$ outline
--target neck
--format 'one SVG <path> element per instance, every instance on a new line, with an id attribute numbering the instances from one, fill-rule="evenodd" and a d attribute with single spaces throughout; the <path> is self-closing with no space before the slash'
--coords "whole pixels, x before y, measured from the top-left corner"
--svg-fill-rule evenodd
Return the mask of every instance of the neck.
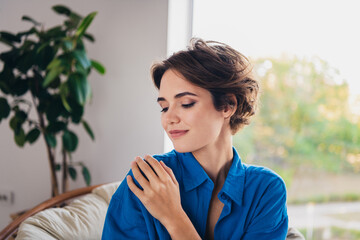
<path id="1" fill-rule="evenodd" d="M 231 166 L 232 161 L 233 157 L 232 140 L 231 134 L 226 134 L 223 137 L 219 137 L 217 141 L 212 144 L 194 152 L 193 153 L 194 156 L 214 183 L 214 184 L 225 179 L 228 172 Z"/>

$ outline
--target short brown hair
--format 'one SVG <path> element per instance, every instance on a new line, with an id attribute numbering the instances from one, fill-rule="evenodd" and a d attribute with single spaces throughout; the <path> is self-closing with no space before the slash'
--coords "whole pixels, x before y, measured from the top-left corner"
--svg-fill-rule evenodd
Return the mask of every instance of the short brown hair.
<path id="1" fill-rule="evenodd" d="M 186 50 L 180 51 L 175 53 L 167 59 L 153 65 L 151 69 L 152 77 L 155 86 L 159 89 L 163 74 L 169 69 L 173 69 L 180 73 L 185 79 L 195 85 L 208 90 L 211 94 L 215 108 L 219 111 L 228 106 L 233 106 L 234 104 L 229 96 L 235 95 L 237 102 L 236 111 L 230 119 L 230 125 L 233 135 L 245 125 L 250 124 L 250 119 L 255 113 L 258 100 L 259 84 L 252 76 L 252 68 L 248 59 L 236 50 L 225 44 L 213 41 L 206 41 L 196 38 L 190 40 L 190 45 Z"/>

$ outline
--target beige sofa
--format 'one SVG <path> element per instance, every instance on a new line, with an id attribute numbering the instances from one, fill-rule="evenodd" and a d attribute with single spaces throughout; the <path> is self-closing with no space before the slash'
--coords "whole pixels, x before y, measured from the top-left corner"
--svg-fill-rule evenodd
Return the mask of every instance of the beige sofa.
<path id="1" fill-rule="evenodd" d="M 54 239 L 75 239 L 79 240 L 84 239 L 88 240 L 95 239 L 101 239 L 101 236 L 106 213 L 111 197 L 121 182 L 114 182 L 116 183 L 105 184 L 95 188 L 91 192 L 86 194 L 71 201 L 67 206 L 60 208 L 50 208 L 39 212 L 32 216 L 25 219 L 20 225 L 16 239 L 20 240 L 41 239 L 51 240 Z M 300 240 L 304 239 L 296 229 L 290 228 L 286 240 Z"/>

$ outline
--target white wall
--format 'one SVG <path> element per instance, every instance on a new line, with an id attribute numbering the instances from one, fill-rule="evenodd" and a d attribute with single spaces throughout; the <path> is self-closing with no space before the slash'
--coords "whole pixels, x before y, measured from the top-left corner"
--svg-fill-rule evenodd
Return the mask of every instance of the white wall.
<path id="1" fill-rule="evenodd" d="M 22 15 L 28 15 L 50 27 L 63 21 L 63 17 L 55 15 L 50 7 L 61 2 L 79 13 L 85 15 L 93 11 L 99 11 L 89 30 L 96 38 L 95 44 L 87 44 L 89 57 L 100 61 L 108 68 L 105 77 L 93 72 L 89 78 L 93 89 L 93 99 L 91 104 L 87 106 L 85 116 L 95 132 L 96 141 L 92 142 L 80 125 L 70 128 L 79 134 L 80 141 L 79 146 L 74 156 L 74 160 L 84 161 L 91 171 L 93 184 L 122 180 L 128 170 L 131 162 L 135 156 L 139 155 L 159 153 L 163 152 L 163 133 L 160 123 L 160 109 L 156 103 L 157 93 L 150 79 L 149 69 L 153 61 L 166 57 L 167 41 L 167 18 L 168 4 L 167 0 L 86 0 L 81 1 L 9 0 L 0 0 L 0 30 L 16 32 L 30 28 L 31 24 L 20 20 Z M 22 149 L 16 146 L 13 140 L 13 134 L 9 128 L 8 121 L 1 121 L 0 126 L 0 190 L 12 190 L 15 195 L 15 202 L 12 206 L 0 203 L 0 230 L 10 221 L 9 214 L 31 207 L 50 197 L 50 181 L 46 151 L 43 139 L 39 139 L 33 146 L 27 145 Z M 77 182 L 71 184 L 71 189 L 84 186 L 84 181 L 80 177 Z M 0 44 L 0 52 L 4 50 L 4 46 Z"/>

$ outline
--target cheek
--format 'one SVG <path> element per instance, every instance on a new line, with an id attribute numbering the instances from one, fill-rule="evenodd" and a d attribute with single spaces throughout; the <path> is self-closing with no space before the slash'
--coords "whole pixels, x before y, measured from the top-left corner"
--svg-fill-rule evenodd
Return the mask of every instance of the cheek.
<path id="1" fill-rule="evenodd" d="M 193 114 L 186 115 L 183 120 L 190 125 L 201 131 L 202 131 L 203 135 L 207 135 L 211 134 L 210 132 L 216 131 L 222 124 L 222 118 L 220 113 L 215 110 L 213 111 L 209 111 L 209 108 L 203 108 L 199 111 L 194 111 Z"/>
<path id="2" fill-rule="evenodd" d="M 187 125 L 193 127 L 201 126 L 201 120 L 202 122 L 201 115 L 201 111 L 184 111 L 183 115 L 182 116 L 182 121 Z"/>

